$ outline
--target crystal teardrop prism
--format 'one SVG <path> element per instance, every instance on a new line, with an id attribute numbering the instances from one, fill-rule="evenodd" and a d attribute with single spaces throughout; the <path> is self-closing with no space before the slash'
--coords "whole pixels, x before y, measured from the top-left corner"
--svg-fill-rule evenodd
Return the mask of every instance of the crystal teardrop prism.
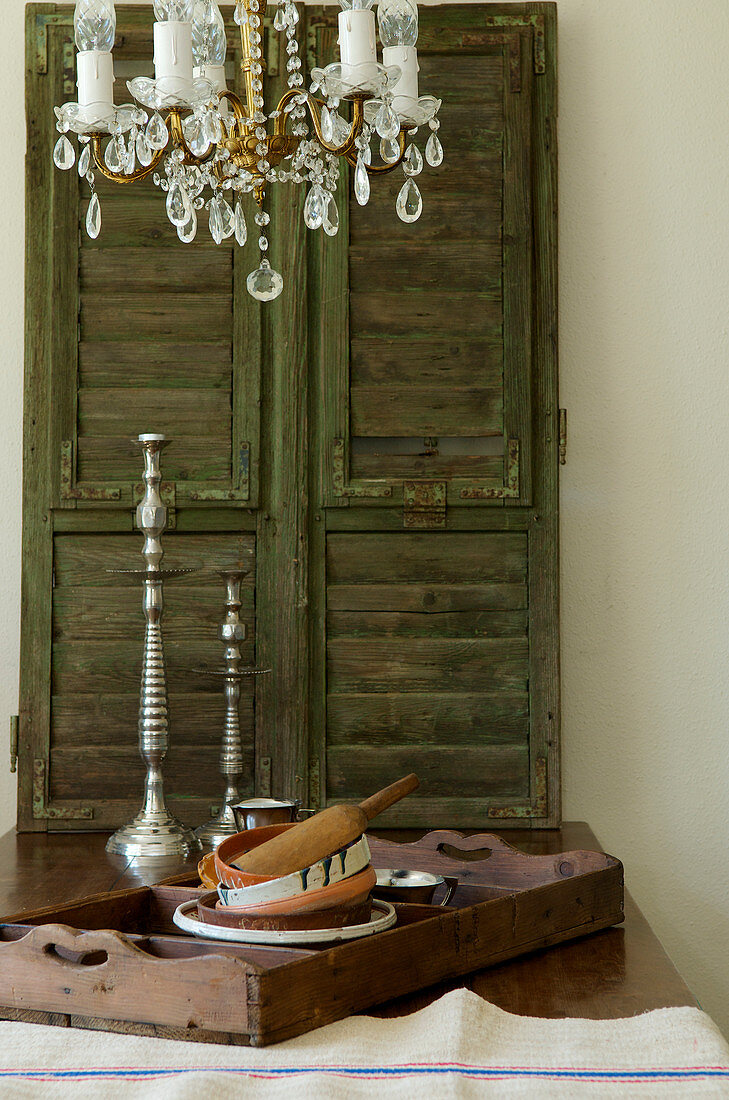
<path id="1" fill-rule="evenodd" d="M 219 196 L 219 206 L 223 236 L 224 239 L 232 236 L 235 230 L 235 217 L 233 209 L 227 201 Z"/>
<path id="2" fill-rule="evenodd" d="M 234 217 L 235 227 L 235 235 L 237 243 L 242 247 L 247 239 L 247 227 L 242 204 L 239 200 L 236 204 Z"/>
<path id="3" fill-rule="evenodd" d="M 136 160 L 135 145 L 130 139 L 130 143 L 124 159 L 124 174 L 130 176 L 134 173 L 136 166 Z"/>
<path id="4" fill-rule="evenodd" d="M 374 125 L 377 132 L 381 138 L 394 138 L 399 134 L 400 128 L 400 122 L 398 116 L 391 107 L 383 103 L 375 116 Z"/>
<path id="5" fill-rule="evenodd" d="M 53 159 L 56 166 L 60 169 L 66 171 L 72 168 L 75 162 L 75 151 L 73 146 L 66 134 L 63 134 L 58 140 L 54 148 L 53 155 Z"/>
<path id="6" fill-rule="evenodd" d="M 331 112 L 326 105 L 322 105 L 320 120 L 322 135 L 325 141 L 331 144 L 334 139 L 334 123 Z"/>
<path id="7" fill-rule="evenodd" d="M 400 149 L 398 143 L 393 139 L 381 139 L 380 144 L 380 157 L 384 163 L 393 163 L 398 160 L 400 153 Z"/>
<path id="8" fill-rule="evenodd" d="M 107 167 L 111 172 L 118 173 L 123 169 L 116 138 L 112 138 L 107 144 L 104 156 L 104 160 Z"/>
<path id="9" fill-rule="evenodd" d="M 326 197 L 323 190 L 319 184 L 314 184 L 310 189 L 305 202 L 304 209 L 304 217 L 305 223 L 309 229 L 315 230 L 321 227 L 323 222 Z"/>
<path id="10" fill-rule="evenodd" d="M 188 193 L 179 180 L 175 179 L 170 185 L 166 200 L 166 207 L 168 218 L 174 226 L 185 226 L 190 220 L 192 209 Z"/>
<path id="11" fill-rule="evenodd" d="M 203 122 L 202 132 L 209 145 L 217 144 L 221 139 L 221 126 L 220 121 L 214 111 L 208 111 Z"/>
<path id="12" fill-rule="evenodd" d="M 154 153 L 149 143 L 145 131 L 140 131 L 137 136 L 136 141 L 136 156 L 141 166 L 148 167 L 152 162 Z"/>
<path id="13" fill-rule="evenodd" d="M 442 145 L 438 137 L 436 132 L 431 132 L 425 147 L 425 156 L 428 164 L 433 167 L 439 166 L 443 163 L 444 153 Z"/>
<path id="14" fill-rule="evenodd" d="M 370 181 L 364 161 L 361 155 L 358 157 L 354 175 L 354 192 L 358 203 L 362 206 L 366 205 L 370 196 Z"/>
<path id="15" fill-rule="evenodd" d="M 282 8 L 278 8 L 274 17 L 274 27 L 277 32 L 281 32 L 285 29 L 286 23 L 284 11 Z"/>
<path id="16" fill-rule="evenodd" d="M 90 144 L 86 144 L 79 155 L 77 170 L 80 178 L 84 178 L 91 167 L 91 149 Z"/>
<path id="17" fill-rule="evenodd" d="M 408 178 L 402 187 L 397 197 L 396 204 L 396 210 L 398 215 L 403 222 L 410 223 L 417 221 L 422 212 L 422 196 L 413 178 Z"/>
<path id="18" fill-rule="evenodd" d="M 405 175 L 411 177 L 419 175 L 423 169 L 423 158 L 417 146 L 413 143 L 408 145 L 403 160 L 403 171 Z"/>
<path id="19" fill-rule="evenodd" d="M 335 236 L 339 228 L 339 215 L 338 210 L 334 196 L 330 193 L 325 209 L 322 225 L 326 234 L 330 236 Z"/>
<path id="20" fill-rule="evenodd" d="M 183 134 L 191 152 L 196 157 L 201 157 L 205 155 L 209 148 L 210 143 L 205 132 L 203 120 L 198 115 L 192 115 L 187 118 L 183 124 Z"/>
<path id="21" fill-rule="evenodd" d="M 177 234 L 179 239 L 184 243 L 191 243 L 194 239 L 196 235 L 198 226 L 197 216 L 194 209 L 192 209 L 189 221 L 184 225 L 177 225 Z"/>
<path id="22" fill-rule="evenodd" d="M 209 212 L 209 227 L 211 235 L 216 244 L 220 245 L 224 237 L 224 232 L 222 218 L 218 196 L 216 196 L 210 201 Z"/>
<path id="23" fill-rule="evenodd" d="M 101 228 L 102 223 L 100 202 L 97 193 L 93 191 L 87 212 L 86 219 L 86 229 L 88 236 L 92 239 L 98 238 Z"/>
<path id="24" fill-rule="evenodd" d="M 160 150 L 166 147 L 169 139 L 169 133 L 166 124 L 159 113 L 155 112 L 150 119 L 146 131 L 146 135 L 148 143 L 153 150 Z"/>
<path id="25" fill-rule="evenodd" d="M 249 274 L 247 278 L 247 287 L 249 294 L 260 301 L 272 301 L 280 295 L 283 289 L 283 277 L 272 268 L 267 260 L 263 259 L 259 268 Z"/>

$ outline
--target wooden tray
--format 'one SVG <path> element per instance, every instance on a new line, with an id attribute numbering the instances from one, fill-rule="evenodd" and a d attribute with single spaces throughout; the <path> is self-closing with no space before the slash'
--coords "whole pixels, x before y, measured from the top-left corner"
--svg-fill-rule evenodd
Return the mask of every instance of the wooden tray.
<path id="1" fill-rule="evenodd" d="M 370 838 L 373 866 L 427 870 L 460 878 L 451 906 L 397 904 L 398 925 L 376 936 L 331 947 L 291 948 L 239 946 L 180 936 L 171 919 L 176 906 L 197 893 L 192 879 L 185 875 L 156 886 L 122 890 L 8 917 L 0 925 L 0 1018 L 202 1041 L 269 1045 L 441 981 L 614 925 L 623 919 L 623 874 L 621 862 L 603 853 L 580 851 L 544 856 L 526 855 L 489 833 L 465 838 L 456 832 L 438 831 L 406 845 Z"/>

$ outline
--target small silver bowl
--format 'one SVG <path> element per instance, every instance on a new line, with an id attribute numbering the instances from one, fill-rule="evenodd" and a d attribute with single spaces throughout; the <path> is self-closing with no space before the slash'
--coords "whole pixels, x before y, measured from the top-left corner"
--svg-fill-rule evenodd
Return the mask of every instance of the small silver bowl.
<path id="1" fill-rule="evenodd" d="M 446 885 L 446 891 L 439 904 L 444 906 L 449 903 L 458 885 L 458 878 L 440 876 L 428 872 L 399 869 L 376 869 L 377 881 L 374 889 L 378 897 L 390 901 L 431 904 L 438 886 Z"/>

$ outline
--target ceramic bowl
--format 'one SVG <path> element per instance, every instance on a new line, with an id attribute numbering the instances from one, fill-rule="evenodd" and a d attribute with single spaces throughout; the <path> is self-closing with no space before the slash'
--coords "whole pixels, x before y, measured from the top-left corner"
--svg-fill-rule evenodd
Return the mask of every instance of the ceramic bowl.
<path id="1" fill-rule="evenodd" d="M 362 836 L 333 856 L 321 861 L 309 868 L 265 882 L 239 888 L 230 888 L 219 882 L 217 886 L 220 901 L 227 906 L 247 906 L 285 899 L 313 892 L 353 876 L 365 869 L 370 864 L 370 850 L 366 837 Z M 215 886 L 216 882 L 204 882 L 210 886 Z"/>
<path id="2" fill-rule="evenodd" d="M 215 870 L 219 882 L 225 886 L 238 888 L 271 881 L 278 876 L 272 875 L 257 875 L 244 872 L 233 865 L 234 861 L 261 844 L 289 829 L 295 828 L 297 823 L 289 823 L 260 827 L 245 831 L 229 837 L 218 846 L 213 853 Z"/>
<path id="3" fill-rule="evenodd" d="M 199 918 L 209 924 L 235 928 L 291 929 L 340 927 L 366 922 L 370 912 L 370 894 L 376 880 L 375 871 L 369 866 L 359 873 L 332 885 L 290 898 L 249 906 L 224 906 L 213 892 L 203 895 L 198 901 Z"/>

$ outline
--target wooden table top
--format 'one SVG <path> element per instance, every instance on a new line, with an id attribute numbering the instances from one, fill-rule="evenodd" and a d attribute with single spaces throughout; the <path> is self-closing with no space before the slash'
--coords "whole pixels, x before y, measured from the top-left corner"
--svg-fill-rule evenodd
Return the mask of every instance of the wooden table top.
<path id="1" fill-rule="evenodd" d="M 368 1011 L 369 1015 L 396 1016 L 421 1008 L 448 990 L 464 985 L 501 1008 L 512 1013 L 553 1018 L 574 1017 L 604 1019 L 635 1015 L 654 1008 L 697 1004 L 637 906 L 628 895 L 625 924 L 485 970 Z M 190 863 L 175 861 L 153 873 L 106 854 L 104 848 L 108 833 L 16 834 L 10 831 L 0 838 L 0 913 L 9 915 L 82 896 L 149 883 L 184 870 Z M 577 849 L 601 849 L 589 826 L 582 822 L 567 822 L 558 830 L 505 830 L 499 833 L 509 843 L 533 854 L 548 854 Z M 422 835 L 422 830 L 372 831 L 393 840 L 412 840 Z"/>

